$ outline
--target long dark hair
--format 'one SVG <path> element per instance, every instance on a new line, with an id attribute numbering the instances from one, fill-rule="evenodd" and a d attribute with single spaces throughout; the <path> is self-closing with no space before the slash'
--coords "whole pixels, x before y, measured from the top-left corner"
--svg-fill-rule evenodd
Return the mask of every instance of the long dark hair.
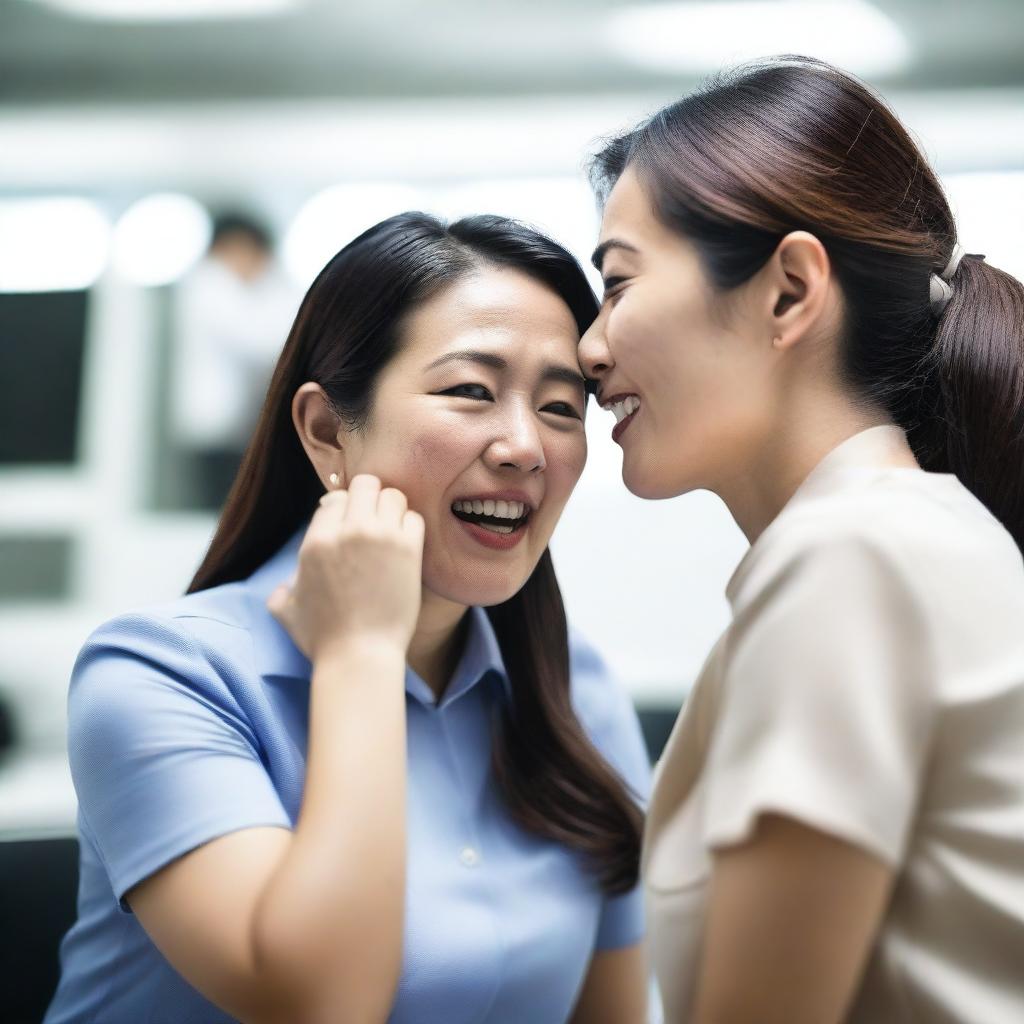
<path id="1" fill-rule="evenodd" d="M 783 237 L 792 230 L 809 230 L 824 244 L 845 299 L 845 320 L 841 340 L 842 372 L 851 392 L 903 426 L 919 463 L 927 470 L 953 473 L 994 513 L 1024 550 L 1024 285 L 972 254 L 964 257 L 952 281 L 952 299 L 937 317 L 929 303 L 929 275 L 944 270 L 957 240 L 954 218 L 937 177 L 916 144 L 884 101 L 854 77 L 813 58 L 786 56 L 756 63 L 713 78 L 694 94 L 660 110 L 636 128 L 606 143 L 591 163 L 591 183 L 604 199 L 627 165 L 635 167 L 661 221 L 693 242 L 713 286 L 723 293 L 745 282 L 766 263 Z"/>
<path id="2" fill-rule="evenodd" d="M 412 310 L 446 286 L 482 265 L 510 266 L 529 274 L 560 296 L 570 308 L 581 335 L 597 316 L 596 299 L 578 263 L 564 248 L 522 223 L 494 216 L 469 217 L 448 225 L 425 213 L 409 212 L 386 219 L 357 237 L 330 260 L 305 295 L 274 372 L 257 425 L 228 496 L 208 552 L 189 587 L 189 593 L 245 578 L 267 559 L 312 515 L 324 490 L 297 436 L 290 413 L 294 392 L 307 380 L 320 383 L 339 416 L 354 430 L 366 424 L 372 407 L 376 379 L 401 346 L 403 321 Z M 513 818 L 533 833 L 559 841 L 583 854 L 608 894 L 623 892 L 636 883 L 642 815 L 622 780 L 591 743 L 573 711 L 570 699 L 567 620 L 550 553 L 546 549 L 525 585 L 510 600 L 486 610 L 494 627 L 512 687 L 513 701 L 504 711 L 493 745 L 495 774 Z"/>

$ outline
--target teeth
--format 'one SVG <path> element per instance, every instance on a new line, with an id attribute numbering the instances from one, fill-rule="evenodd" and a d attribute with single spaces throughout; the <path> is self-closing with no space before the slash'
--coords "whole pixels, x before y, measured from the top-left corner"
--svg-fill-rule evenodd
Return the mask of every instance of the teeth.
<path id="1" fill-rule="evenodd" d="M 495 516 L 515 520 L 521 519 L 525 513 L 526 507 L 522 502 L 485 499 L 487 500 L 464 500 L 456 501 L 452 506 L 453 510 L 483 515 Z"/>
<path id="2" fill-rule="evenodd" d="M 640 400 L 635 396 L 628 396 L 620 401 L 606 405 L 604 408 L 613 412 L 616 418 L 616 423 L 620 422 L 639 408 L 640 404 Z"/>

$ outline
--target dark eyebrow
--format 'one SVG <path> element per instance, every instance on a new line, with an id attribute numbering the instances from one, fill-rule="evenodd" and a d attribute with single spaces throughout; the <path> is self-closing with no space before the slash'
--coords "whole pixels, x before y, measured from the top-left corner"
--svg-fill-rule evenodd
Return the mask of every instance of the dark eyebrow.
<path id="1" fill-rule="evenodd" d="M 452 361 L 470 361 L 500 371 L 508 370 L 508 363 L 504 358 L 494 353 L 466 349 L 447 353 L 427 365 L 424 370 L 430 370 Z M 566 366 L 550 364 L 543 369 L 541 380 L 564 382 L 576 387 L 586 388 L 587 380 L 581 373 Z"/>
<path id="2" fill-rule="evenodd" d="M 598 246 L 594 251 L 591 258 L 591 262 L 596 269 L 601 273 L 605 254 L 612 249 L 621 249 L 628 252 L 636 254 L 640 251 L 634 246 L 620 239 L 610 238 Z"/>

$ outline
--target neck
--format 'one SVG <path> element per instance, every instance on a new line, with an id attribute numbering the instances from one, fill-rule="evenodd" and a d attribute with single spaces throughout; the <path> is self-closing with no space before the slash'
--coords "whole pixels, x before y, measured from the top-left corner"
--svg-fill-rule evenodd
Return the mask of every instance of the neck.
<path id="1" fill-rule="evenodd" d="M 461 656 L 469 623 L 466 606 L 445 599 L 423 589 L 421 609 L 415 632 L 407 653 L 407 664 L 424 680 L 439 701 Z"/>
<path id="2" fill-rule="evenodd" d="M 892 421 L 887 415 L 840 402 L 821 402 L 802 408 L 795 402 L 789 402 L 785 419 L 765 432 L 766 440 L 746 461 L 742 469 L 715 489 L 726 504 L 738 525 L 752 545 L 775 518 L 819 462 L 837 446 L 856 434 L 875 426 L 892 425 Z M 908 445 L 901 442 L 885 455 L 884 465 L 917 467 L 918 463 Z"/>

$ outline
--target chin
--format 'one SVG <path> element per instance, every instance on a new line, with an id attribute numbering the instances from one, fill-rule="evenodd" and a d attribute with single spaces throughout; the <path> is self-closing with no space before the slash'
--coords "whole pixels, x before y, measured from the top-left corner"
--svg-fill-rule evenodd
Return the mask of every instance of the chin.
<path id="1" fill-rule="evenodd" d="M 631 465 L 628 460 L 623 463 L 622 475 L 623 483 L 630 492 L 640 498 L 648 500 L 661 500 L 675 497 L 697 489 L 699 485 L 688 481 L 684 475 L 678 474 L 672 476 L 664 471 L 664 467 Z"/>
<path id="2" fill-rule="evenodd" d="M 426 588 L 438 596 L 461 605 L 487 607 L 500 604 L 510 599 L 525 585 L 528 575 L 509 571 L 498 577 L 492 573 L 486 576 L 482 574 L 476 579 L 469 578 L 469 574 L 456 580 L 425 580 Z"/>

